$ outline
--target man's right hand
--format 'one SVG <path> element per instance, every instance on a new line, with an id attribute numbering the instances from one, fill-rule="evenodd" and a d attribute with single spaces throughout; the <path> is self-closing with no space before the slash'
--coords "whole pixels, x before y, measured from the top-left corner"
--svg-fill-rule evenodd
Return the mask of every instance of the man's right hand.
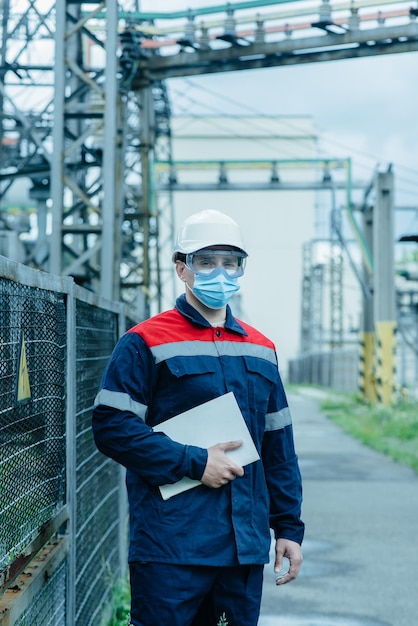
<path id="1" fill-rule="evenodd" d="M 238 476 L 244 476 L 244 468 L 231 461 L 224 452 L 238 448 L 242 445 L 242 441 L 230 441 L 232 442 L 220 443 L 208 448 L 208 458 L 205 470 L 200 481 L 205 485 L 212 488 L 218 488 L 233 480 Z"/>

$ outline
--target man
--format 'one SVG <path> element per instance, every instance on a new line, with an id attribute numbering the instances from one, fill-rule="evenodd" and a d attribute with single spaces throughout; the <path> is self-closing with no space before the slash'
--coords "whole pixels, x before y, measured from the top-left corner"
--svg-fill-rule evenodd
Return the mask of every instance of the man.
<path id="1" fill-rule="evenodd" d="M 255 626 L 258 621 L 261 600 L 263 567 L 268 560 L 271 542 L 270 527 L 275 533 L 275 572 L 281 571 L 283 556 L 288 557 L 291 567 L 275 581 L 280 585 L 296 578 L 302 561 L 301 546 L 304 528 L 301 518 L 301 479 L 294 447 L 290 413 L 278 370 L 275 349 L 271 341 L 252 327 L 234 318 L 227 303 L 239 287 L 247 256 L 238 225 L 229 217 L 217 211 L 206 210 L 187 218 L 179 232 L 173 258 L 179 279 L 185 283 L 185 293 L 177 299 L 175 308 L 152 317 L 131 329 L 119 340 L 104 374 L 93 415 L 93 430 L 98 449 L 127 467 L 127 484 L 130 507 L 130 539 L 131 625 L 139 626 Z M 221 441 L 207 449 L 179 443 L 152 428 L 168 419 L 232 390 L 261 458 L 243 468 L 228 457 L 228 452 L 239 447 L 242 441 Z M 179 481 L 185 477 L 201 481 L 202 485 L 164 500 L 158 486 Z"/>

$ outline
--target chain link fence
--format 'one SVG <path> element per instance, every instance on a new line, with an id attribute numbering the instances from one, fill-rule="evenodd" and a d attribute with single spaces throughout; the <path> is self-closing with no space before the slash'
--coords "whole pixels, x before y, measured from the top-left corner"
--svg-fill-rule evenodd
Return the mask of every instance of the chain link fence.
<path id="1" fill-rule="evenodd" d="M 338 349 L 327 352 L 317 352 L 307 353 L 289 361 L 288 374 L 289 382 L 295 384 L 314 384 L 343 392 L 356 393 L 360 391 L 360 363 L 361 357 L 359 344 L 359 349 Z M 396 372 L 396 393 L 400 393 L 405 397 L 418 398 L 418 317 L 416 314 L 406 332 L 404 323 L 399 323 L 397 335 L 396 352 L 394 363 Z"/>
<path id="2" fill-rule="evenodd" d="M 121 331 L 126 328 L 123 305 L 106 301 L 75 285 L 72 279 L 55 277 L 12 262 L 0 256 L 0 624 L 5 614 L 9 624 L 20 626 L 99 626 L 117 580 L 125 574 L 127 542 L 127 507 L 123 472 L 120 466 L 96 451 L 91 431 L 91 412 L 102 372 Z"/>
<path id="3" fill-rule="evenodd" d="M 65 490 L 65 374 L 66 326 L 64 295 L 41 290 L 14 282 L 1 279 L 0 292 L 0 325 L 1 329 L 0 362 L 0 515 L 0 569 L 6 567 L 35 537 L 40 527 L 55 515 L 64 502 Z M 19 392 L 19 380 L 22 384 L 23 377 L 30 382 L 30 388 Z"/>
<path id="4" fill-rule="evenodd" d="M 42 587 L 40 591 L 14 624 L 17 626 L 33 626 L 33 624 L 41 624 L 44 626 L 54 626 L 58 624 L 66 624 L 66 565 L 64 561 L 55 572 L 52 578 Z"/>
<path id="5" fill-rule="evenodd" d="M 297 384 L 313 384 L 331 388 L 337 391 L 353 393 L 357 392 L 359 387 L 358 379 L 359 359 L 359 354 L 358 350 L 352 349 L 336 349 L 329 352 L 322 352 L 305 354 L 298 358 L 289 361 L 288 379 L 290 383 Z"/>

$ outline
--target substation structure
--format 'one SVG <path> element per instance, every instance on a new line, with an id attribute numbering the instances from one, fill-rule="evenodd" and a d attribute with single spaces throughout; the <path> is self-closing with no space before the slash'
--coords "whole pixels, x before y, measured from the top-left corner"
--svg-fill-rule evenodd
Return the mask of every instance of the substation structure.
<path id="1" fill-rule="evenodd" d="M 167 14 L 139 12 L 136 0 L 56 0 L 0 0 L 0 240 L 3 328 L 8 338 L 2 345 L 7 376 L 2 377 L 5 433 L 2 450 L 2 565 L 0 575 L 1 623 L 47 623 L 88 626 L 96 624 L 105 603 L 111 600 L 116 577 L 123 576 L 126 559 L 126 511 L 122 475 L 99 454 L 92 441 L 89 415 L 103 365 L 128 317 L 140 319 L 165 306 L 173 293 L 173 273 L 166 263 L 173 247 L 173 194 L 184 190 L 183 171 L 200 165 L 173 161 L 168 78 L 418 51 L 417 7 L 403 2 L 363 0 L 354 2 L 247 1 Z M 365 398 L 387 404 L 393 401 L 395 386 L 394 356 L 396 327 L 416 359 L 418 298 L 416 288 L 398 290 L 395 282 L 394 247 L 394 172 L 377 172 L 367 184 L 351 181 L 350 160 L 325 159 L 311 164 L 317 174 L 316 181 L 287 182 L 285 162 L 263 162 L 265 190 L 314 188 L 329 192 L 331 221 L 330 256 L 330 327 L 326 343 L 331 353 L 343 344 L 343 264 L 348 259 L 363 295 L 361 383 Z M 324 269 L 314 262 L 311 242 L 304 247 L 301 355 L 324 345 L 323 312 Z M 37 364 L 30 377 L 38 376 L 41 408 L 35 402 L 16 406 L 12 381 L 19 336 L 23 352 L 23 330 L 34 337 L 27 341 L 29 365 Z M 207 191 L 234 190 L 230 169 L 256 167 L 256 163 L 210 163 L 218 178 Z M 349 244 L 345 222 L 350 222 L 361 263 Z M 45 485 L 52 485 L 50 472 L 55 472 L 56 489 L 45 506 Z M 54 446 L 57 462 L 50 465 L 43 463 L 44 435 L 49 459 Z M 16 192 L 28 194 L 23 204 L 13 199 Z M 34 419 L 41 424 L 37 438 L 32 436 Z M 43 348 L 48 344 L 57 347 L 57 355 Z M 337 192 L 346 194 L 344 202 L 337 202 Z"/>
<path id="2" fill-rule="evenodd" d="M 93 0 L 87 3 L 76 0 L 1 0 L 0 80 L 0 193 L 3 250 L 9 257 L 18 245 L 23 263 L 55 274 L 73 276 L 76 282 L 107 298 L 126 301 L 135 318 L 147 316 L 154 307 L 161 308 L 167 293 L 173 293 L 172 274 L 163 265 L 172 247 L 174 219 L 172 197 L 179 185 L 170 174 L 165 185 L 155 183 L 155 166 L 164 161 L 173 173 L 170 121 L 171 114 L 166 80 L 180 77 L 417 51 L 418 45 L 417 7 L 412 4 L 382 0 L 299 2 L 248 1 L 170 13 L 140 12 L 136 0 Z M 378 333 L 378 342 L 388 368 L 377 376 L 392 391 L 378 394 L 382 399 L 393 393 L 393 371 L 393 332 L 379 331 L 381 323 L 396 325 L 394 274 L 391 233 L 393 215 L 383 236 L 373 237 L 373 247 L 366 243 L 371 204 L 351 205 L 351 199 L 345 208 L 358 238 L 366 269 L 356 270 L 365 296 L 363 333 Z M 331 270 L 332 293 L 331 346 L 341 342 L 341 261 L 345 238 L 339 224 L 338 207 L 333 207 L 332 244 L 336 260 Z M 25 184 L 36 215 L 36 239 L 15 238 L 27 229 L 27 212 L 14 209 L 7 199 L 15 188 Z M 393 212 L 392 190 L 393 174 L 388 172 L 377 175 L 373 183 L 375 207 L 385 206 Z M 307 298 L 303 301 L 302 348 L 308 346 L 315 318 Z M 362 212 L 363 225 L 359 228 L 352 216 L 356 209 Z M 374 212 L 374 231 L 381 229 L 380 210 Z M 283 182 L 273 180 L 268 183 L 280 189 Z M 386 253 L 381 252 L 381 240 L 387 241 Z"/>

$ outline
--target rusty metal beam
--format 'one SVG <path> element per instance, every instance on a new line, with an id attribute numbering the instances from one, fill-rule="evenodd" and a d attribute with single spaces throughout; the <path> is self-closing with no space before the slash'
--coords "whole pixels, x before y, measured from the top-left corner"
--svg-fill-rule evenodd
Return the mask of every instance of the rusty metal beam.
<path id="1" fill-rule="evenodd" d="M 16 579 L 13 586 L 9 587 L 0 599 L 0 626 L 13 626 L 24 612 L 30 605 L 33 599 L 37 597 L 41 590 L 53 575 L 66 557 L 68 540 L 67 537 L 61 537 L 47 544 L 38 555 L 35 559 L 33 559 Z"/>
<path id="2" fill-rule="evenodd" d="M 39 533 L 36 537 L 25 549 L 23 553 L 18 555 L 11 564 L 4 569 L 0 571 L 0 595 L 4 593 L 13 583 L 22 572 L 28 564 L 34 557 L 45 545 L 58 530 L 68 519 L 68 509 L 65 505 L 54 518 L 41 527 Z M 0 624 L 2 624 L 0 617 Z M 1 607 L 0 614 L 1 616 Z"/>

